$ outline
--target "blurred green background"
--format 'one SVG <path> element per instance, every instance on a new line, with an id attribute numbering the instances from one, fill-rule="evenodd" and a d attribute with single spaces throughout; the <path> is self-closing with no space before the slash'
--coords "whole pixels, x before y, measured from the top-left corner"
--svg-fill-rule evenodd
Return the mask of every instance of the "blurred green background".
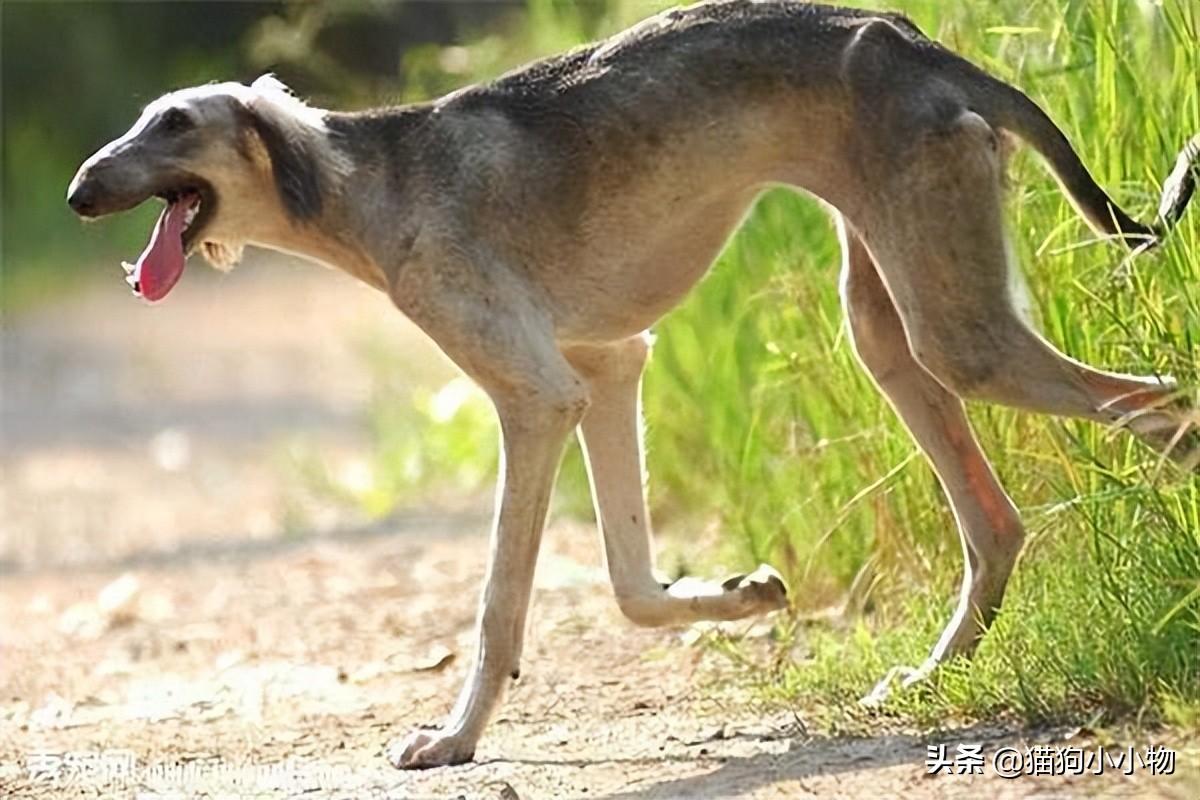
<path id="1" fill-rule="evenodd" d="M 657 329 L 658 345 L 646 380 L 651 500 L 664 533 L 709 531 L 717 550 L 694 558 L 777 565 L 791 581 L 799 615 L 780 635 L 788 643 L 763 690 L 844 710 L 892 663 L 921 661 L 949 614 L 962 566 L 958 538 L 932 473 L 854 360 L 843 331 L 836 290 L 838 253 L 827 215 L 810 199 L 780 190 L 765 197 L 699 289 Z M 78 161 L 129 125 L 140 106 L 168 88 L 273 71 L 315 104 L 355 107 L 429 97 L 619 28 L 668 4 L 624 0 L 530 3 L 5 3 L 3 7 L 3 290 L 5 306 L 20 311 L 87 280 L 104 254 L 137 252 L 149 223 L 147 209 L 102 226 L 79 226 L 61 199 Z M 890 710 L 923 720 L 1015 713 L 1028 720 L 1118 717 L 1129 712 L 1195 727 L 1200 719 L 1200 486 L 1124 437 L 1097 426 L 978 407 L 972 418 L 1027 521 L 1030 541 L 1000 618 L 973 665 L 951 665 L 930 688 L 897 697 Z M 1200 125 L 1200 12 L 1194 0 L 1008 0 L 953 3 L 899 0 L 882 5 L 907 13 L 928 33 L 1035 97 L 1066 131 L 1097 178 L 1125 205 L 1147 218 L 1175 152 Z M 1023 153 L 1012 163 L 1009 211 L 1016 253 L 1027 270 L 1035 316 L 1047 336 L 1076 358 L 1119 371 L 1168 373 L 1195 387 L 1200 308 L 1200 214 L 1193 210 L 1166 247 L 1119 270 L 1124 253 L 1093 239 L 1035 157 Z M 330 486 L 378 516 L 437 486 L 476 488 L 493 480 L 495 425 L 484 399 L 458 382 L 415 392 L 395 382 L 404 357 L 381 344 L 363 353 L 378 379 L 366 420 L 373 433 L 372 479 L 351 490 Z M 590 515 L 581 466 L 573 450 L 560 479 L 560 513 Z M 833 625 L 801 623 L 805 613 L 834 606 L 844 611 Z M 789 648 L 801 628 L 804 645 Z"/>

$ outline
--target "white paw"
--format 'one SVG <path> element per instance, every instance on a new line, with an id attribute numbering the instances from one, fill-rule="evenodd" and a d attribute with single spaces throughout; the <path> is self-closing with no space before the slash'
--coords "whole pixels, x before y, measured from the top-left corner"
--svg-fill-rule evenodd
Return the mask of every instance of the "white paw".
<path id="1" fill-rule="evenodd" d="M 463 736 L 438 729 L 417 729 L 404 738 L 394 740 L 387 746 L 386 755 L 391 764 L 400 769 L 421 769 L 459 764 L 470 761 L 474 757 L 475 742 Z"/>
<path id="2" fill-rule="evenodd" d="M 899 679 L 899 689 L 906 689 L 926 680 L 937 666 L 937 662 L 931 660 L 925 662 L 921 667 L 917 668 L 906 666 L 893 667 L 873 688 L 869 693 L 860 699 L 860 705 L 871 707 L 880 707 L 892 694 L 894 685 Z"/>
<path id="3" fill-rule="evenodd" d="M 727 591 L 737 591 L 748 605 L 762 611 L 768 611 L 786 608 L 788 604 L 786 586 L 782 578 L 775 569 L 767 565 L 761 565 L 753 572 L 744 576 L 736 576 L 725 581 L 721 587 Z"/>

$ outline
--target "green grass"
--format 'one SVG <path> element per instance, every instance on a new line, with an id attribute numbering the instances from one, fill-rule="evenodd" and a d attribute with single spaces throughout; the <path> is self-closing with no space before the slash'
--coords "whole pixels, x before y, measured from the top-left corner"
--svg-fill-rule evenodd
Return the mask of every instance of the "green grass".
<path id="1" fill-rule="evenodd" d="M 845 602 L 870 611 L 845 630 L 805 627 L 801 658 L 782 658 L 769 676 L 771 694 L 799 704 L 846 710 L 891 664 L 921 662 L 948 618 L 962 565 L 956 533 L 931 471 L 857 365 L 844 335 L 836 290 L 838 251 L 827 217 L 811 200 L 781 190 L 765 196 L 699 289 L 657 328 L 658 344 L 646 380 L 651 496 L 660 531 L 687 533 L 720 520 L 725 561 L 773 563 L 787 574 L 799 611 Z M 1158 468 L 1154 454 L 1095 425 L 974 406 L 970 415 L 1028 526 L 1028 543 L 999 618 L 972 663 L 952 664 L 924 689 L 899 695 L 884 710 L 918 723 L 1009 716 L 1030 722 L 1125 717 L 1195 724 L 1200 706 L 1200 481 Z M 943 4 L 922 0 L 892 4 L 942 41 L 1035 97 L 1065 129 L 1098 180 L 1126 206 L 1150 217 L 1160 180 L 1179 146 L 1200 126 L 1200 11 L 1192 0 L 1073 2 L 1031 0 Z M 1103 367 L 1137 373 L 1166 372 L 1195 387 L 1200 326 L 1200 214 L 1194 209 L 1165 248 L 1138 259 L 1125 279 L 1114 273 L 1124 253 L 1107 245 L 1079 246 L 1092 238 L 1036 158 L 1024 152 L 1011 165 L 1010 224 L 1040 325 L 1047 336 L 1074 357 Z M 472 79 L 652 12 L 650 4 L 617 4 L 607 17 L 582 21 L 569 5 L 536 2 L 527 28 L 481 44 Z M 438 474 L 486 477 L 477 460 L 444 459 L 438 437 L 459 435 L 428 423 L 403 433 L 433 437 Z M 563 469 L 572 507 L 583 507 L 578 463 Z M 489 418 L 475 415 L 460 429 L 467 438 L 493 435 Z M 378 416 L 382 433 L 403 428 Z"/>

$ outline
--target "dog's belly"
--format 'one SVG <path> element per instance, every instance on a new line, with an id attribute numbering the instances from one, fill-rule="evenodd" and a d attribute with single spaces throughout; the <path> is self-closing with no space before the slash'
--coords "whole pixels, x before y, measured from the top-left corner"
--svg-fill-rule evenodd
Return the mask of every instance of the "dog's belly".
<path id="1" fill-rule="evenodd" d="M 556 327 L 562 340 L 599 342 L 624 339 L 646 330 L 679 304 L 706 273 L 747 214 L 761 186 L 730 192 L 691 209 L 674 209 L 665 214 L 639 214 L 636 209 L 605 225 L 619 235 L 586 250 L 569 269 L 570 283 L 554 293 L 560 312 Z"/>
<path id="2" fill-rule="evenodd" d="M 772 185 L 789 185 L 845 210 L 855 189 L 847 174 L 839 117 L 830 111 L 831 124 L 820 125 L 808 117 L 812 110 L 833 108 L 830 99 L 809 98 L 811 102 L 800 112 L 794 103 L 772 107 L 764 104 L 740 108 L 737 115 L 726 115 L 719 125 L 697 125 L 690 131 L 672 131 L 672 146 L 614 160 L 592 174 L 578 222 L 568 220 L 560 227 L 552 258 L 539 266 L 538 283 L 551 291 L 560 336 L 574 340 L 609 341 L 638 334 L 671 310 L 704 275 L 763 190 Z"/>

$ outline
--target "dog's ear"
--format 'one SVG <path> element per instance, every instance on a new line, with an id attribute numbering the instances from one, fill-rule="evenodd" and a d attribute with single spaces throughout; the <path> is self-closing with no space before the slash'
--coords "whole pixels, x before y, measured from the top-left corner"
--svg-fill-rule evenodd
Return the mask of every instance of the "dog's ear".
<path id="1" fill-rule="evenodd" d="M 297 95 L 294 91 L 280 80 L 272 73 L 264 73 L 250 84 L 251 89 L 261 92 L 265 92 L 269 91 L 278 92 L 294 97 Z"/>
<path id="2" fill-rule="evenodd" d="M 282 203 L 288 214 L 299 220 L 311 219 L 321 213 L 323 202 L 323 183 L 318 160 L 320 156 L 311 140 L 296 122 L 287 118 L 286 111 L 277 108 L 273 102 L 251 102 L 243 105 L 240 116 L 243 126 L 256 136 L 269 158 L 274 181 Z M 258 87 L 267 78 L 279 86 L 284 86 L 271 76 L 264 76 L 255 81 L 254 87 Z M 273 86 L 267 91 L 276 91 Z"/>

